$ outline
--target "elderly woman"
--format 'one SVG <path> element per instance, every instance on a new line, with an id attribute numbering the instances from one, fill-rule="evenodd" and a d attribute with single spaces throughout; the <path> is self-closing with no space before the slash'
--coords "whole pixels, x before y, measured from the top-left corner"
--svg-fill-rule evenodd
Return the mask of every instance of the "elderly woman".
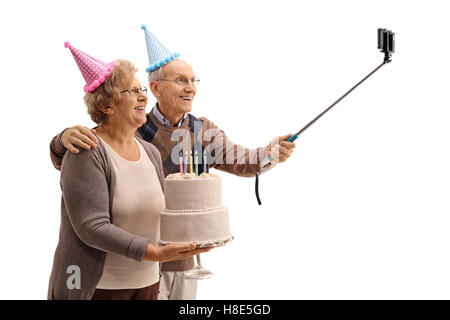
<path id="1" fill-rule="evenodd" d="M 146 91 L 135 77 L 136 70 L 131 62 L 120 60 L 107 64 L 93 58 L 66 43 L 72 52 L 87 83 L 85 87 L 86 94 L 84 99 L 92 120 L 98 124 L 96 132 L 99 143 L 96 149 L 89 151 L 81 149 L 77 155 L 66 153 L 63 159 L 61 174 L 62 199 L 60 237 L 55 253 L 48 293 L 48 299 L 157 299 L 159 284 L 159 262 L 184 259 L 209 250 L 194 248 L 196 244 L 157 246 L 159 235 L 159 215 L 164 206 L 162 161 L 158 150 L 152 145 L 134 136 L 136 129 L 146 122 L 145 108 L 147 103 Z"/>

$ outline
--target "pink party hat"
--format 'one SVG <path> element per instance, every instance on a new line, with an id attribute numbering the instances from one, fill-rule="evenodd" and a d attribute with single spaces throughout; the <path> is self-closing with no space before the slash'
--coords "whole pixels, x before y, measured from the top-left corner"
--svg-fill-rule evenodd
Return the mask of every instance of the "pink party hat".
<path id="1" fill-rule="evenodd" d="M 65 42 L 64 44 L 66 48 L 69 48 L 87 84 L 84 87 L 84 91 L 88 93 L 93 91 L 104 82 L 111 72 L 114 66 L 114 62 L 106 63 L 99 60 L 73 47 L 69 42 Z"/>

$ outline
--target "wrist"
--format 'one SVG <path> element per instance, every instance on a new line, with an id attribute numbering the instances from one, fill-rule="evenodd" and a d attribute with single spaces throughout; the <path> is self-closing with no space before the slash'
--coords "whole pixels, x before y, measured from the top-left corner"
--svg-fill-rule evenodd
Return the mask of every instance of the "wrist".
<path id="1" fill-rule="evenodd" d="M 259 166 L 261 170 L 262 168 L 267 166 L 270 165 L 269 151 L 269 146 L 263 148 L 262 152 L 259 153 L 258 160 L 258 166 Z"/>
<path id="2" fill-rule="evenodd" d="M 65 147 L 62 141 L 62 136 L 64 133 L 68 128 L 64 129 L 57 137 L 57 139 L 61 146 L 65 148 Z"/>
<path id="3" fill-rule="evenodd" d="M 151 244 L 148 244 L 145 253 L 144 258 L 145 260 L 154 261 L 160 261 L 160 248 L 157 247 Z"/>

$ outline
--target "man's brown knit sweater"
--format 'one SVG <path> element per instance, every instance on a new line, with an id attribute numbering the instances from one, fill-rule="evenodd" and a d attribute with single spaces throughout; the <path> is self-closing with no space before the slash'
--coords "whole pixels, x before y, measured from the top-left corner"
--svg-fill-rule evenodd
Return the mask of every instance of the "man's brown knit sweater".
<path id="1" fill-rule="evenodd" d="M 136 135 L 153 144 L 160 152 L 163 164 L 164 175 L 180 172 L 179 159 L 180 150 L 183 150 L 183 156 L 187 153 L 189 157 L 191 152 L 194 157 L 196 150 L 199 161 L 199 175 L 203 170 L 203 163 L 202 163 L 204 151 L 206 151 L 208 168 L 215 168 L 236 175 L 246 177 L 253 177 L 256 173 L 260 173 L 259 161 L 265 157 L 267 148 L 260 148 L 252 150 L 233 144 L 226 136 L 226 134 L 207 118 L 195 118 L 191 113 L 180 127 L 164 127 L 151 111 L 147 116 L 147 122 L 137 130 Z M 53 164 L 60 171 L 63 156 L 66 150 L 58 141 L 58 135 L 52 139 L 50 146 L 50 153 Z M 162 271 L 182 271 L 191 269 L 193 266 L 193 257 L 187 260 L 166 262 L 162 264 Z M 270 169 L 270 165 L 263 169 L 263 171 Z"/>

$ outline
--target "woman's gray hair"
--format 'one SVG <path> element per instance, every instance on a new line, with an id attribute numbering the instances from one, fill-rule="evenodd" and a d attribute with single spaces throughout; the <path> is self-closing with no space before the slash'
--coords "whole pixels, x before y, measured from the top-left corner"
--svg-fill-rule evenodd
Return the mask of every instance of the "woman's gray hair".
<path id="1" fill-rule="evenodd" d="M 158 80 L 162 78 L 163 78 L 163 70 L 164 66 L 162 66 L 152 71 L 148 74 L 148 83 L 150 83 L 152 81 Z"/>

